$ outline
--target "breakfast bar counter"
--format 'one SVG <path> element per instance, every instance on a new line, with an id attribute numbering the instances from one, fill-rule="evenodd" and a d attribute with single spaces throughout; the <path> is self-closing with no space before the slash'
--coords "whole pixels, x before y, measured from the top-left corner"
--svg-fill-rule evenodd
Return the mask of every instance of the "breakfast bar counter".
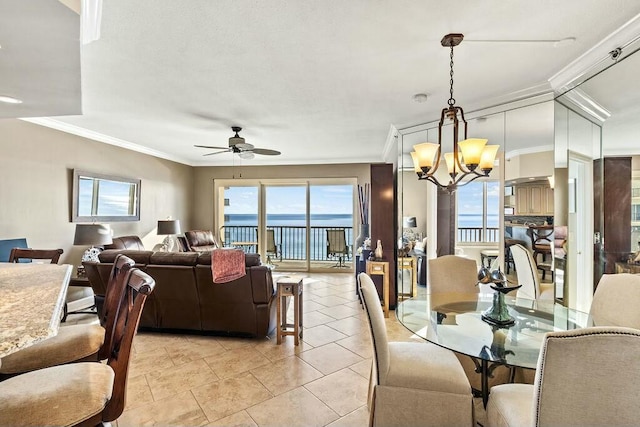
<path id="1" fill-rule="evenodd" d="M 57 334 L 63 310 L 68 285 L 72 269 L 71 265 L 65 265 L 26 263 L 22 264 L 0 263 L 0 358 L 53 336 Z"/>

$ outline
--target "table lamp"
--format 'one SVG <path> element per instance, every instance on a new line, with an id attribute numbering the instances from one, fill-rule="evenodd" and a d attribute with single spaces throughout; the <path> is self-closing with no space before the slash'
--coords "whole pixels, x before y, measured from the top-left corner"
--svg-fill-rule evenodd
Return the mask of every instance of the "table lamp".
<path id="1" fill-rule="evenodd" d="M 98 254 L 102 251 L 94 246 L 99 245 L 112 244 L 112 234 L 110 226 L 107 224 L 95 224 L 76 224 L 74 240 L 74 245 L 81 246 L 91 245 L 83 254 L 82 261 L 94 261 L 98 262 Z"/>
<path id="2" fill-rule="evenodd" d="M 168 220 L 158 220 L 157 233 L 159 235 L 167 235 L 163 241 L 161 250 L 167 252 L 171 252 L 175 251 L 175 242 L 173 238 L 174 235 L 181 233 L 179 220 L 166 219 Z"/>

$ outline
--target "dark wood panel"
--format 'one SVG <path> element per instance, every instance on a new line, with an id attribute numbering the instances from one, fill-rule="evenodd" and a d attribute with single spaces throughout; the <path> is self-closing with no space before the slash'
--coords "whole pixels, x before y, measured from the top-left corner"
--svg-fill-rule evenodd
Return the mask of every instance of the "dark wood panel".
<path id="1" fill-rule="evenodd" d="M 381 240 L 384 260 L 389 262 L 390 268 L 389 286 L 390 290 L 389 301 L 390 309 L 395 307 L 397 302 L 396 287 L 396 261 L 395 257 L 396 225 L 395 193 L 393 169 L 393 164 L 372 164 L 370 167 L 371 183 L 371 234 L 372 248 L 374 250 L 378 239 Z"/>
<path id="2" fill-rule="evenodd" d="M 603 252 L 600 256 L 600 260 L 604 259 L 604 273 L 609 274 L 615 273 L 615 261 L 625 260 L 631 249 L 631 157 L 611 157 L 602 159 L 602 165 L 603 171 L 601 184 L 597 178 L 594 188 L 602 190 L 601 194 L 596 193 L 594 198 L 596 230 L 599 218 L 602 222 L 602 235 L 604 239 Z M 594 166 L 594 177 L 598 176 L 599 161 L 595 161 Z"/>

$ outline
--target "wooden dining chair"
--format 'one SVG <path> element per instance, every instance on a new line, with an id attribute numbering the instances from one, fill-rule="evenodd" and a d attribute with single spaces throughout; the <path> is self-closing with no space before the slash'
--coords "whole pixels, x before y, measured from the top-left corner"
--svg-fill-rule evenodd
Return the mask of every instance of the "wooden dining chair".
<path id="1" fill-rule="evenodd" d="M 388 342 L 385 320 L 379 297 L 373 281 L 367 274 L 361 273 L 358 277 L 358 289 L 366 311 L 373 350 L 373 355 L 368 402 L 370 414 L 369 426 L 412 425 L 429 426 L 473 426 L 473 402 L 470 385 L 460 364 L 452 351 L 429 343 L 407 342 Z"/>
<path id="2" fill-rule="evenodd" d="M 494 387 L 490 394 L 487 409 L 487 427 L 529 426 L 636 426 L 640 417 L 640 406 L 636 400 L 640 392 L 640 345 L 640 330 L 620 327 L 594 327 L 547 334 L 540 352 L 534 384 L 508 384 Z"/>
<path id="3" fill-rule="evenodd" d="M 146 298 L 154 290 L 155 282 L 150 276 L 135 267 L 126 273 L 125 288 L 116 310 L 115 326 L 108 351 L 109 356 L 106 364 L 88 362 L 63 365 L 42 369 L 16 376 L 0 383 L 0 425 L 23 426 L 52 425 L 71 425 L 94 426 L 116 420 L 123 412 L 126 401 L 127 376 L 132 343 Z"/>
<path id="4" fill-rule="evenodd" d="M 63 252 L 63 249 L 59 249 L 45 250 L 41 249 L 21 248 L 13 248 L 10 253 L 9 260 L 10 263 L 17 263 L 21 260 L 50 260 L 50 264 L 58 264 L 59 259 Z"/>
<path id="5" fill-rule="evenodd" d="M 107 359 L 116 320 L 117 308 L 125 288 L 127 273 L 134 265 L 134 261 L 119 253 L 114 263 L 108 282 L 103 311 L 100 315 L 100 325 L 90 324 L 83 324 L 60 327 L 57 335 L 4 357 L 0 361 L 0 379 L 31 371 L 58 365 L 82 361 L 95 361 Z"/>

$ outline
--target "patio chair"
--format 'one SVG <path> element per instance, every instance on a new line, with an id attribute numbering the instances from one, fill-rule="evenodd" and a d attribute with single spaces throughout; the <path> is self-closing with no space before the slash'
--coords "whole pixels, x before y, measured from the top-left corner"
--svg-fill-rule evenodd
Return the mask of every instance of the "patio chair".
<path id="1" fill-rule="evenodd" d="M 271 265 L 272 261 L 271 255 L 272 256 L 282 261 L 282 252 L 280 246 L 280 244 L 276 244 L 275 239 L 275 234 L 274 229 L 267 229 L 267 245 L 266 247 L 267 263 Z"/>
<path id="2" fill-rule="evenodd" d="M 331 257 L 331 256 L 338 257 L 338 263 L 333 267 L 346 267 L 344 263 L 344 257 L 349 257 L 349 247 L 346 243 L 346 237 L 344 229 L 327 229 L 327 255 Z"/>

